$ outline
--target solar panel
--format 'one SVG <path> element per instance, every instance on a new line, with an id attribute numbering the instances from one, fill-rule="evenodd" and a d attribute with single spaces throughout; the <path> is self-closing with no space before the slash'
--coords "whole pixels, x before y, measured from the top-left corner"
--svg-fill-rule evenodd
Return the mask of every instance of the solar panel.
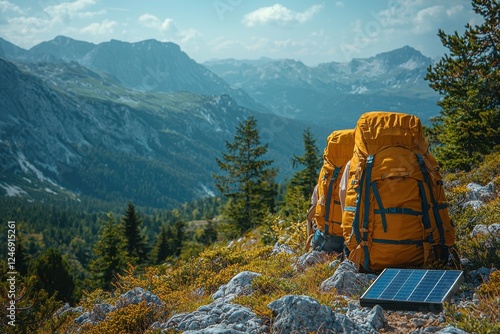
<path id="1" fill-rule="evenodd" d="M 402 269 L 386 268 L 378 277 L 360 298 L 360 305 L 371 307 L 378 304 L 384 309 L 425 311 L 440 312 L 443 308 L 443 303 L 451 301 L 452 297 L 464 280 L 463 272 L 459 270 L 434 270 L 412 269 Z"/>

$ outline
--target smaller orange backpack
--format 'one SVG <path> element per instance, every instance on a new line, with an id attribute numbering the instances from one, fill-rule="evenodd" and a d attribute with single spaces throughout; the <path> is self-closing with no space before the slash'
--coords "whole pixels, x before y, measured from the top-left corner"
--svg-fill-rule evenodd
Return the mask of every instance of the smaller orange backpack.
<path id="1" fill-rule="evenodd" d="M 324 150 L 323 160 L 323 164 L 318 177 L 317 192 L 318 196 L 315 211 L 314 218 L 316 229 L 312 242 L 314 248 L 328 252 L 342 252 L 344 247 L 343 232 L 341 225 L 342 216 L 339 195 L 339 185 L 346 163 L 351 159 L 354 146 L 354 129 L 333 131 L 327 138 L 327 145 Z"/>

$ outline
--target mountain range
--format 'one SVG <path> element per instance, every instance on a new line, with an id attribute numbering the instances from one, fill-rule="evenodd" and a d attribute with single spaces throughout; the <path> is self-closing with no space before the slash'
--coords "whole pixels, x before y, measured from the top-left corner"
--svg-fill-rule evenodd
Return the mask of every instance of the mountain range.
<path id="1" fill-rule="evenodd" d="M 424 56 L 418 51 L 408 46 L 384 53 L 365 59 L 355 59 L 345 63 L 332 62 L 320 64 L 314 67 L 307 66 L 299 61 L 288 59 L 275 60 L 263 58 L 257 61 L 228 59 L 205 62 L 205 66 L 235 87 L 243 89 L 258 102 L 280 115 L 296 119 L 306 120 L 318 124 L 331 124 L 340 128 L 352 126 L 362 113 L 372 110 L 401 111 L 418 115 L 425 122 L 439 113 L 436 103 L 438 96 L 428 85 L 424 79 L 428 66 L 432 64 L 432 59 Z"/>
<path id="2" fill-rule="evenodd" d="M 224 150 L 226 140 L 232 140 L 238 123 L 251 115 L 256 117 L 263 143 L 269 143 L 268 155 L 280 169 L 280 180 L 292 174 L 291 157 L 303 151 L 302 133 L 308 126 L 312 129 L 320 149 L 324 148 L 324 140 L 332 130 L 354 126 L 356 120 L 363 112 L 376 109 L 405 111 L 416 114 L 425 120 L 438 113 L 435 104 L 437 97 L 424 82 L 425 71 L 431 60 L 409 46 L 367 59 L 356 59 L 348 63 L 330 63 L 309 67 L 298 61 L 285 59 L 233 60 L 216 60 L 200 64 L 194 61 L 175 44 L 150 40 L 134 43 L 112 41 L 95 44 L 58 36 L 54 40 L 42 43 L 26 50 L 0 38 L 0 170 L 0 190 L 11 196 L 25 196 L 29 198 L 62 197 L 78 198 L 84 196 L 110 201 L 130 201 L 143 206 L 164 208 L 214 193 L 213 173 L 218 172 L 215 160 Z"/>

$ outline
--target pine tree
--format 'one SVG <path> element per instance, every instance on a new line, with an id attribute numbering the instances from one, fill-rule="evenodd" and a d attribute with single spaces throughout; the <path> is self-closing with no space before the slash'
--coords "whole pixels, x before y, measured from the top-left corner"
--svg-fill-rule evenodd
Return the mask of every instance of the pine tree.
<path id="1" fill-rule="evenodd" d="M 225 232 L 231 236 L 236 236 L 260 224 L 269 210 L 273 210 L 275 193 L 275 186 L 274 179 L 278 170 L 270 167 L 273 161 L 262 159 L 268 149 L 268 144 L 261 145 L 256 120 L 251 117 L 239 124 L 232 143 L 226 141 L 227 153 L 222 153 L 222 159 L 215 159 L 224 175 L 214 175 L 217 187 L 222 194 L 230 199 L 224 209 L 223 215 L 227 221 L 228 230 Z"/>
<path id="2" fill-rule="evenodd" d="M 177 256 L 180 255 L 183 247 L 183 244 L 186 238 L 185 233 L 185 227 L 186 225 L 184 221 L 180 220 L 179 220 L 174 223 L 174 224 L 173 228 L 175 232 L 175 237 L 172 242 L 172 245 L 173 255 Z"/>
<path id="3" fill-rule="evenodd" d="M 15 252 L 16 268 L 17 272 L 22 275 L 26 275 L 28 272 L 30 259 L 31 257 L 26 248 L 24 243 L 24 239 L 23 234 L 19 233 L 17 234 L 16 245 L 16 254 Z"/>
<path id="4" fill-rule="evenodd" d="M 207 221 L 207 225 L 204 229 L 202 234 L 199 241 L 205 245 L 209 245 L 217 240 L 217 233 L 216 229 L 212 220 Z"/>
<path id="5" fill-rule="evenodd" d="M 174 253 L 172 246 L 173 241 L 174 237 L 172 230 L 169 226 L 163 225 L 160 230 L 155 244 L 151 253 L 151 259 L 154 264 L 159 264 L 163 262 L 167 257 L 173 255 Z"/>
<path id="6" fill-rule="evenodd" d="M 127 245 L 126 250 L 127 248 L 128 256 L 136 263 L 142 263 L 147 257 L 147 252 L 148 252 L 146 239 L 144 235 L 141 231 L 142 220 L 137 216 L 134 205 L 132 203 L 128 203 L 128 206 L 126 210 L 125 214 L 122 218 L 122 222 L 124 235 Z"/>
<path id="7" fill-rule="evenodd" d="M 304 168 L 295 173 L 290 180 L 290 187 L 297 187 L 303 195 L 303 199 L 308 202 L 311 196 L 313 190 L 317 182 L 319 170 L 321 166 L 322 158 L 316 145 L 316 141 L 313 136 L 309 128 L 303 132 L 304 150 L 304 154 L 301 156 L 294 155 L 292 159 L 292 166 L 300 165 L 304 166 Z"/>
<path id="8" fill-rule="evenodd" d="M 35 260 L 30 272 L 37 277 L 37 285 L 39 288 L 44 290 L 51 296 L 57 292 L 56 299 L 66 302 L 71 303 L 74 301 L 74 297 L 75 285 L 73 277 L 69 274 L 69 268 L 67 263 L 62 256 L 58 249 L 49 248 Z"/>
<path id="9" fill-rule="evenodd" d="M 430 82 L 430 86 L 444 97 L 438 104 L 442 109 L 439 116 L 433 119 L 434 128 L 430 131 L 440 144 L 435 149 L 435 155 L 444 167 L 470 170 L 473 165 L 482 160 L 483 156 L 493 151 L 500 142 L 500 2 L 496 0 L 472 0 L 473 10 L 484 18 L 484 22 L 478 26 L 467 24 L 465 33 L 461 36 L 456 32 L 448 36 L 443 30 L 439 30 L 438 35 L 443 45 L 449 49 L 450 55 L 446 54 L 441 60 L 434 65 L 429 67 L 426 79 Z"/>
<path id="10" fill-rule="evenodd" d="M 107 218 L 99 235 L 98 240 L 94 248 L 95 259 L 90 264 L 90 269 L 93 277 L 92 283 L 97 286 L 106 290 L 111 290 L 112 284 L 116 279 L 118 274 L 123 274 L 129 261 L 127 250 L 127 243 L 124 237 L 123 228 L 122 224 L 117 224 L 114 218 L 111 214 L 108 214 Z"/>

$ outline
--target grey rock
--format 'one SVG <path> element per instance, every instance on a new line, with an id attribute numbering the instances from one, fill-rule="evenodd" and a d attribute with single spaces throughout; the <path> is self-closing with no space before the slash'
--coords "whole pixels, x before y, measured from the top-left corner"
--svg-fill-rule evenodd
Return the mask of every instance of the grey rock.
<path id="1" fill-rule="evenodd" d="M 55 314 L 55 316 L 62 316 L 68 313 L 83 313 L 84 311 L 82 306 L 75 307 L 71 307 L 68 303 L 64 303 L 66 304 L 58 310 Z"/>
<path id="2" fill-rule="evenodd" d="M 473 201 L 468 201 L 463 204 L 462 205 L 463 208 L 469 207 L 469 206 L 473 208 L 475 210 L 477 210 L 486 204 L 482 201 L 478 200 L 471 200 Z"/>
<path id="3" fill-rule="evenodd" d="M 82 325 L 90 321 L 90 312 L 85 312 L 82 314 L 74 320 L 77 324 Z"/>
<path id="4" fill-rule="evenodd" d="M 471 232 L 471 237 L 486 236 L 485 245 L 487 247 L 494 247 L 500 243 L 500 226 L 499 222 L 491 225 L 477 224 Z"/>
<path id="5" fill-rule="evenodd" d="M 318 302 L 314 299 L 308 296 L 287 295 L 268 304 L 268 308 L 275 312 L 276 316 L 272 328 L 275 333 L 308 333 L 312 332 L 317 333 L 377 333 L 372 329 L 368 329 L 351 320 L 345 315 L 333 312 L 331 308 Z"/>
<path id="6" fill-rule="evenodd" d="M 498 223 L 497 223 L 489 225 L 479 224 L 476 225 L 471 233 L 471 236 L 474 237 L 480 235 L 492 235 L 496 237 L 500 236 L 500 224 Z"/>
<path id="7" fill-rule="evenodd" d="M 93 307 L 91 311 L 85 312 L 75 319 L 75 322 L 81 325 L 87 323 L 96 324 L 105 319 L 108 313 L 114 310 L 125 306 L 131 304 L 137 304 L 145 300 L 148 305 L 153 304 L 159 306 L 163 305 L 162 304 L 160 299 L 149 291 L 139 287 L 128 291 L 120 296 L 120 299 L 115 306 L 105 303 L 97 304 Z M 83 309 L 78 309 L 77 311 L 83 312 Z"/>
<path id="8" fill-rule="evenodd" d="M 371 281 L 376 278 L 376 275 L 371 274 L 357 273 L 354 263 L 348 260 L 344 260 L 339 266 L 333 275 L 322 283 L 320 287 L 321 291 L 328 292 L 335 288 L 337 292 L 343 295 L 350 296 L 363 292 L 369 285 Z"/>
<path id="9" fill-rule="evenodd" d="M 336 268 L 341 262 L 341 261 L 337 259 L 337 260 L 332 261 L 329 265 L 330 268 Z"/>
<path id="10" fill-rule="evenodd" d="M 218 333 L 219 334 L 241 334 L 245 333 L 254 334 L 262 333 L 262 320 L 248 308 L 237 304 L 227 303 L 217 301 L 201 307 L 197 311 L 190 313 L 185 313 L 173 316 L 165 324 L 157 324 L 155 328 L 170 329 L 176 329 L 188 334 Z"/>
<path id="11" fill-rule="evenodd" d="M 411 318 L 410 320 L 412 324 L 416 327 L 421 327 L 425 325 L 426 324 L 426 320 L 425 319 L 417 318 Z"/>
<path id="12" fill-rule="evenodd" d="M 443 329 L 435 333 L 438 334 L 468 334 L 467 332 L 461 329 L 452 326 L 448 326 Z"/>
<path id="13" fill-rule="evenodd" d="M 489 182 L 486 186 L 482 186 L 478 184 L 474 183 L 469 183 L 467 186 L 466 198 L 470 201 L 478 200 L 482 202 L 489 202 L 493 200 L 497 197 L 495 186 L 493 182 Z"/>
<path id="14" fill-rule="evenodd" d="M 96 304 L 90 312 L 85 312 L 78 317 L 74 320 L 77 324 L 82 325 L 88 323 L 92 324 L 96 324 L 104 320 L 107 314 L 115 309 L 115 307 L 111 305 L 106 303 Z"/>
<path id="15" fill-rule="evenodd" d="M 120 294 L 120 299 L 117 303 L 117 308 L 123 307 L 123 306 L 131 304 L 137 304 L 143 301 L 146 301 L 147 305 L 156 304 L 154 305 L 161 306 L 162 304 L 161 300 L 155 295 L 149 291 L 144 289 L 140 287 L 135 287 L 137 288 L 132 289 L 121 295 Z"/>
<path id="16" fill-rule="evenodd" d="M 437 332 L 442 329 L 442 327 L 434 326 L 430 326 L 422 329 L 422 333 L 433 333 Z"/>
<path id="17" fill-rule="evenodd" d="M 167 323 L 154 322 L 150 327 L 149 329 L 154 331 L 155 330 L 168 330 L 169 327 L 168 327 Z"/>
<path id="18" fill-rule="evenodd" d="M 225 301 L 229 301 L 233 299 L 237 296 L 243 294 L 251 294 L 251 283 L 254 278 L 261 275 L 261 274 L 253 272 L 245 271 L 241 272 L 235 276 L 226 284 L 219 287 L 219 288 L 212 296 L 213 300 Z"/>
<path id="19" fill-rule="evenodd" d="M 309 267 L 319 263 L 324 263 L 327 259 L 324 252 L 321 252 L 316 250 L 312 250 L 308 252 L 299 257 L 295 265 L 295 269 L 301 271 L 302 271 Z"/>
<path id="20" fill-rule="evenodd" d="M 278 242 L 276 242 L 271 253 L 271 255 L 276 255 L 280 253 L 284 253 L 292 255 L 295 254 L 295 253 L 292 248 L 285 244 L 282 244 Z"/>
<path id="21" fill-rule="evenodd" d="M 383 308 L 379 305 L 375 305 L 372 309 L 368 308 L 359 308 L 354 304 L 349 304 L 349 309 L 346 315 L 352 320 L 357 322 L 368 330 L 375 329 L 373 330 L 378 330 L 385 326 L 386 321 Z"/>
<path id="22" fill-rule="evenodd" d="M 473 285 L 474 286 L 478 286 L 488 280 L 491 273 L 492 272 L 496 270 L 496 268 L 493 268 L 481 267 L 476 270 L 473 270 L 468 273 L 468 275 Z"/>

